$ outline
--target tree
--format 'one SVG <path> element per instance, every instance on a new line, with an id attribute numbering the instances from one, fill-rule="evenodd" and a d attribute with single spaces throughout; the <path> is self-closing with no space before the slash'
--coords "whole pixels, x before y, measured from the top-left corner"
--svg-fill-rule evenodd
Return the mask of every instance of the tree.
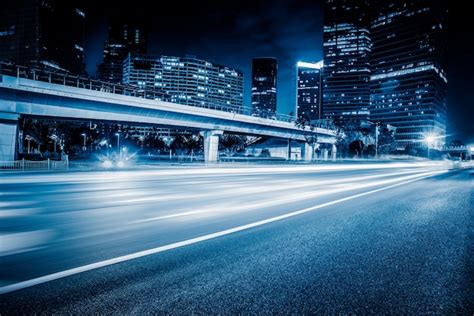
<path id="1" fill-rule="evenodd" d="M 180 133 L 177 133 L 173 141 L 170 146 L 170 147 L 175 153 L 180 154 L 186 153 L 188 148 L 187 147 L 187 140 L 184 134 Z"/>
<path id="2" fill-rule="evenodd" d="M 359 141 L 363 137 L 360 126 L 360 121 L 353 119 L 341 119 L 337 120 L 334 120 L 333 123 L 336 129 L 336 147 L 338 148 L 338 152 L 340 152 L 342 156 L 346 156 L 348 154 L 352 154 L 350 149 L 350 145 L 352 142 Z"/>
<path id="3" fill-rule="evenodd" d="M 247 141 L 247 137 L 245 136 L 238 135 L 232 134 L 224 134 L 221 138 L 219 144 L 219 148 L 220 150 L 224 150 L 229 156 L 233 156 L 236 153 L 245 149 L 245 146 Z"/>
<path id="4" fill-rule="evenodd" d="M 313 152 L 314 154 L 314 147 L 316 143 L 317 145 L 318 139 L 318 135 L 315 131 L 316 127 L 311 121 L 307 115 L 301 115 L 296 119 L 295 124 L 296 127 L 301 129 L 306 132 L 305 133 L 304 135 L 306 143 L 311 146 Z M 308 130 L 309 127 L 309 132 Z"/>
<path id="5" fill-rule="evenodd" d="M 193 134 L 189 134 L 185 136 L 186 148 L 187 146 L 188 153 L 194 153 L 199 152 L 203 150 L 203 137 Z"/>
<path id="6" fill-rule="evenodd" d="M 349 151 L 350 153 L 355 155 L 358 157 L 360 157 L 361 156 L 364 149 L 364 143 L 360 140 L 354 140 L 356 141 L 352 141 L 349 145 Z"/>
<path id="7" fill-rule="evenodd" d="M 158 137 L 158 135 L 154 133 L 147 134 L 144 140 L 144 143 L 148 149 L 154 150 L 163 151 L 165 150 L 167 146 L 166 145 L 162 138 Z"/>
<path id="8" fill-rule="evenodd" d="M 385 124 L 383 124 L 383 125 L 379 127 L 378 144 L 378 154 L 388 154 L 395 151 L 397 148 L 395 139 L 394 130 L 389 128 L 389 126 Z"/>
<path id="9" fill-rule="evenodd" d="M 271 157 L 271 154 L 269 150 L 265 148 L 260 152 L 259 158 L 260 157 L 267 158 Z"/>

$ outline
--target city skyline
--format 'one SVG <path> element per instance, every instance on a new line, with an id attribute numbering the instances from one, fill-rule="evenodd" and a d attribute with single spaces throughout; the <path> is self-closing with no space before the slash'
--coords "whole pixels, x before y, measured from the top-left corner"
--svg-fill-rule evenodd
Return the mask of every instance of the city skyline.
<path id="1" fill-rule="evenodd" d="M 149 11 L 147 5 L 124 9 L 126 5 L 106 0 L 99 6 L 91 1 L 80 1 L 86 18 L 84 55 L 88 72 L 95 72 L 102 58 L 108 23 L 112 21 L 111 17 L 120 18 L 125 16 L 129 20 L 138 19 L 146 24 L 149 35 L 149 53 L 176 56 L 184 56 L 189 53 L 203 59 L 222 64 L 241 70 L 244 74 L 244 106 L 250 106 L 251 72 L 251 59 L 257 56 L 275 56 L 279 62 L 277 111 L 283 113 L 291 113 L 295 106 L 296 92 L 294 88 L 296 80 L 295 65 L 298 61 L 309 61 L 322 59 L 322 28 L 323 24 L 322 1 L 311 2 L 301 1 L 294 5 L 278 0 L 272 8 L 267 8 L 264 1 L 254 3 L 244 2 L 240 6 L 230 3 L 224 5 L 215 0 L 206 2 L 214 8 L 209 11 L 196 4 L 177 10 L 167 16 L 159 12 Z M 465 39 L 471 35 L 473 29 L 465 12 L 461 8 L 450 5 L 449 22 L 448 65 L 447 74 L 449 78 L 448 92 L 447 131 L 448 140 L 461 139 L 468 143 L 474 141 L 474 126 L 468 119 L 474 115 L 474 109 L 471 105 L 474 99 L 474 92 L 468 87 L 472 86 L 474 69 L 470 56 L 474 51 L 473 45 Z M 204 19 L 210 23 L 196 23 Z"/>
<path id="2" fill-rule="evenodd" d="M 323 10 L 321 1 L 301 1 L 294 5 L 279 0 L 270 8 L 266 8 L 265 1 L 258 1 L 253 6 L 248 2 L 242 3 L 241 7 L 231 3 L 225 5 L 210 1 L 214 9 L 208 12 L 195 6 L 176 11 L 173 16 L 188 16 L 190 23 L 177 28 L 177 22 L 172 22 L 172 17 L 166 17 L 160 22 L 156 19 L 149 27 L 149 54 L 168 54 L 176 56 L 195 55 L 199 58 L 226 65 L 244 71 L 244 106 L 251 105 L 251 62 L 254 57 L 263 56 L 276 57 L 279 61 L 277 111 L 287 114 L 294 111 L 296 92 L 294 88 L 296 80 L 295 66 L 298 61 L 312 61 L 322 59 Z M 472 78 L 473 67 L 469 57 L 473 50 L 472 44 L 463 41 L 472 29 L 460 8 L 450 6 L 449 33 L 449 59 L 448 74 L 450 81 L 448 87 L 447 139 L 458 138 L 470 142 L 474 141 L 474 130 L 467 117 L 472 116 L 474 111 L 470 105 L 474 97 L 473 93 L 466 89 L 472 81 L 466 82 L 465 78 Z M 96 63 L 100 62 L 107 25 L 103 11 L 90 4 L 88 28 L 93 27 L 96 31 L 90 33 L 86 40 L 86 61 L 88 71 L 95 71 Z M 213 20 L 204 26 L 195 27 L 187 32 L 186 26 L 201 19 Z M 146 18 L 146 8 L 136 8 L 128 12 Z M 120 14 L 120 6 L 114 10 L 107 10 L 115 14 Z M 460 91 L 466 92 L 467 96 L 461 96 Z M 258 14 L 262 15 L 262 20 L 257 19 Z M 189 18 L 192 11 L 197 13 Z"/>
<path id="3" fill-rule="evenodd" d="M 469 10 L 446 0 L 215 0 L 129 3 L 115 0 L 3 0 L 0 17 L 0 315 L 45 314 L 291 314 L 474 315 L 472 236 L 474 224 L 473 182 L 474 170 L 474 45 L 471 39 L 474 29 Z"/>
<path id="4" fill-rule="evenodd" d="M 277 111 L 286 114 L 294 111 L 296 92 L 293 84 L 296 80 L 295 67 L 297 61 L 312 61 L 322 59 L 321 42 L 318 38 L 322 36 L 322 12 L 319 8 L 320 1 L 305 4 L 306 10 L 302 11 L 299 4 L 277 1 L 268 7 L 265 1 L 230 3 L 223 4 L 218 1 L 207 1 L 208 5 L 191 3 L 179 9 L 176 4 L 171 4 L 170 12 L 164 13 L 157 12 L 147 13 L 145 8 L 128 8 L 123 11 L 149 20 L 148 54 L 177 56 L 194 55 L 199 58 L 238 69 L 244 73 L 244 106 L 251 106 L 251 71 L 252 59 L 256 57 L 277 57 L 279 68 L 277 84 L 280 88 L 277 98 Z M 121 15 L 120 5 L 111 13 L 104 15 L 103 10 L 99 10 L 90 3 L 89 28 L 99 29 L 88 37 L 86 45 L 86 60 L 89 72 L 96 70 L 96 63 L 100 62 L 107 26 L 105 19 L 108 15 Z M 149 16 L 154 14 L 159 18 L 153 19 Z M 188 20 L 183 26 L 182 20 Z M 290 11 L 292 16 L 286 16 Z"/>

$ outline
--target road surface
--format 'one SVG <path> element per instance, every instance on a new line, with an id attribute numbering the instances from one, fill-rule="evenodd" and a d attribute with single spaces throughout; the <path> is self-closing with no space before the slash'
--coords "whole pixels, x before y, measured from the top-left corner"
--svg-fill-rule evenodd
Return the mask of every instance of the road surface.
<path id="1" fill-rule="evenodd" d="M 29 313 L 170 313 L 256 313 L 260 312 L 307 313 L 424 313 L 472 315 L 474 262 L 473 178 L 471 170 L 450 171 L 424 163 L 394 163 L 388 164 L 232 167 L 210 168 L 195 167 L 121 171 L 96 171 L 92 172 L 0 174 L 0 314 Z"/>

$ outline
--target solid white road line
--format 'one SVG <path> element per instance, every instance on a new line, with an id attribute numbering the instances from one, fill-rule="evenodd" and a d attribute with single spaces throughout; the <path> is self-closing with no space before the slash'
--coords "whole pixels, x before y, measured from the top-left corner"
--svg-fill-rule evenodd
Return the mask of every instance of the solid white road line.
<path id="1" fill-rule="evenodd" d="M 371 194 L 386 190 L 440 174 L 449 171 L 436 171 L 426 175 L 405 181 L 380 188 L 357 194 L 293 212 L 263 220 L 214 233 L 163 246 L 158 247 L 147 250 L 134 253 L 74 268 L 24 281 L 0 287 L 0 294 L 5 294 L 14 291 L 30 287 L 81 273 L 97 269 L 119 263 L 174 249 L 204 241 L 235 233 L 292 217 L 326 207 Z"/>

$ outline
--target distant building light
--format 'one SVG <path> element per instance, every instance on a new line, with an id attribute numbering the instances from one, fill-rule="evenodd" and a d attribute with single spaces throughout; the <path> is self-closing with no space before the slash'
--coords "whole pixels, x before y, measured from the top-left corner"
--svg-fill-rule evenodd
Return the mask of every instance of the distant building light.
<path id="1" fill-rule="evenodd" d="M 324 67 L 324 63 L 322 59 L 321 61 L 314 63 L 299 61 L 297 63 L 297 67 L 302 68 L 319 69 L 323 68 Z"/>
<path id="2" fill-rule="evenodd" d="M 82 17 L 85 18 L 86 15 L 85 14 L 83 11 L 77 8 L 76 9 L 76 13 Z"/>

